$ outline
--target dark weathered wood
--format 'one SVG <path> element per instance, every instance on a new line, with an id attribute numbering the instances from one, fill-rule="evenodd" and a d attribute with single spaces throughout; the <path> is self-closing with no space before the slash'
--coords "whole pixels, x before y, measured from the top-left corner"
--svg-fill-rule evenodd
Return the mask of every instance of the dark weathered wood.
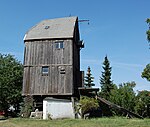
<path id="1" fill-rule="evenodd" d="M 109 106 L 111 107 L 109 108 L 114 108 L 120 111 L 128 114 L 134 117 L 138 118 L 143 119 L 143 117 L 139 115 L 124 108 L 118 105 L 114 104 L 107 100 L 103 98 L 99 97 L 97 97 L 98 100 L 108 105 Z"/>
<path id="2" fill-rule="evenodd" d="M 37 42 L 26 42 L 26 48 L 25 61 L 25 65 L 48 64 L 72 64 L 72 52 L 71 48 L 72 44 L 72 41 L 64 41 L 64 46 L 66 46 L 65 48 L 61 49 L 55 49 L 55 42 L 50 42 L 52 41 L 46 42 L 48 41 L 44 42 L 39 42 L 35 41 Z"/>
<path id="3" fill-rule="evenodd" d="M 26 42 L 26 50 L 24 66 L 30 69 L 31 67 L 29 76 L 24 76 L 24 87 L 29 87 L 29 90 L 27 91 L 24 88 L 24 93 L 27 92 L 25 93 L 40 94 L 49 94 L 49 92 L 54 93 L 60 93 L 64 94 L 65 92 L 68 93 L 72 93 L 72 89 L 71 84 L 73 84 L 73 82 L 74 81 L 70 80 L 70 76 L 72 75 L 71 70 L 69 70 L 67 66 L 72 66 L 71 64 L 72 58 L 71 54 L 72 50 L 71 49 L 72 41 L 64 41 L 64 47 L 66 48 L 60 49 L 55 49 L 55 41 L 48 41 L 48 40 L 44 42 Z M 49 68 L 49 75 L 47 76 L 42 76 L 41 71 L 42 66 L 48 66 Z M 61 66 L 65 67 L 65 74 L 60 74 L 60 70 Z M 26 80 L 28 80 L 28 85 L 26 84 Z M 24 73 L 26 73 L 26 70 L 24 70 Z M 67 82 L 66 86 L 65 83 L 65 82 Z M 65 56 L 64 54 L 65 52 Z"/>
<path id="4" fill-rule="evenodd" d="M 72 38 L 46 39 L 26 40 L 25 43 L 24 65 L 24 69 L 23 88 L 23 94 L 26 95 L 72 95 L 74 94 L 76 89 L 73 89 L 78 87 L 81 82 L 80 69 L 80 56 L 79 54 L 80 50 L 77 44 L 79 40 L 79 36 L 78 25 L 76 24 L 75 26 L 74 37 Z M 55 47 L 55 43 L 59 41 L 63 41 L 64 44 L 64 48 L 56 49 Z M 42 67 L 46 65 L 49 69 L 48 75 L 42 75 Z M 61 71 L 62 67 L 65 70 Z"/>

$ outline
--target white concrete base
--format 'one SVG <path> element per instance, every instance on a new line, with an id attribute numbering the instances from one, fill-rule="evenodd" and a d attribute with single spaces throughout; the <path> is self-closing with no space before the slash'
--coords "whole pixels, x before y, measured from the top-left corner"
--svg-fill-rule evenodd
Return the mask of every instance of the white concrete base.
<path id="1" fill-rule="evenodd" d="M 49 98 L 45 98 L 43 101 L 43 119 L 52 119 L 67 118 L 75 118 L 74 108 L 72 103 L 71 100 L 59 99 Z"/>

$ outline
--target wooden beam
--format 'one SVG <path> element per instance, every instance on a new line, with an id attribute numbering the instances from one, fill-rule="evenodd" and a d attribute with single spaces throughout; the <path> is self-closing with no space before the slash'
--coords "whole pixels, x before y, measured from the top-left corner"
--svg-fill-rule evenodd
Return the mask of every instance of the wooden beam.
<path id="1" fill-rule="evenodd" d="M 24 65 L 24 67 L 36 67 L 49 66 L 72 66 L 72 64 L 41 64 L 39 65 Z"/>

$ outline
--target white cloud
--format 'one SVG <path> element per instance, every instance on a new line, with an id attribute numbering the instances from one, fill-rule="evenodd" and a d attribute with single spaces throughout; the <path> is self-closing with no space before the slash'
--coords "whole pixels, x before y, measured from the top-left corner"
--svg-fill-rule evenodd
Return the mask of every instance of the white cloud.
<path id="1" fill-rule="evenodd" d="M 112 66 L 114 67 L 121 68 L 140 68 L 145 66 L 141 64 L 130 63 L 126 63 L 116 62 L 112 62 Z"/>
<path id="2" fill-rule="evenodd" d="M 139 68 L 143 67 L 146 65 L 132 63 L 128 63 L 116 62 L 111 61 L 110 64 L 110 66 L 114 67 L 123 68 L 132 68 L 130 67 Z M 84 64 L 89 64 L 102 65 L 103 61 L 102 61 L 95 59 L 81 59 L 81 63 Z"/>

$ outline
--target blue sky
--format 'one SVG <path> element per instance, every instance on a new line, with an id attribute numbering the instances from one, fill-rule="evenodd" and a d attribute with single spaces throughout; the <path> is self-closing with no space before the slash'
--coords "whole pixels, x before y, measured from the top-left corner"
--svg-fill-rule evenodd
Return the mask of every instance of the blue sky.
<path id="1" fill-rule="evenodd" d="M 145 33 L 148 27 L 145 20 L 150 17 L 149 8 L 150 0 L 62 0 L 64 1 L 58 0 L 1 0 L 0 3 L 0 53 L 9 53 L 14 55 L 18 60 L 23 61 L 23 53 L 24 47 L 23 38 L 26 32 L 33 26 L 42 20 L 62 17 L 73 16 L 78 16 L 80 20 L 86 19 L 90 20 L 90 25 L 86 22 L 80 23 L 80 29 L 81 39 L 83 39 L 85 43 L 85 48 L 81 50 L 81 69 L 86 71 L 88 66 L 91 66 L 92 73 L 95 78 L 96 87 L 99 87 L 99 77 L 101 74 L 102 68 L 102 64 L 106 55 L 107 55 L 111 65 L 112 69 L 112 79 L 115 84 L 119 84 L 124 82 L 133 81 L 137 83 L 135 90 L 150 90 L 150 82 L 146 81 L 147 80 L 141 78 L 141 73 L 147 64 L 150 63 L 150 51 L 146 37 Z"/>

